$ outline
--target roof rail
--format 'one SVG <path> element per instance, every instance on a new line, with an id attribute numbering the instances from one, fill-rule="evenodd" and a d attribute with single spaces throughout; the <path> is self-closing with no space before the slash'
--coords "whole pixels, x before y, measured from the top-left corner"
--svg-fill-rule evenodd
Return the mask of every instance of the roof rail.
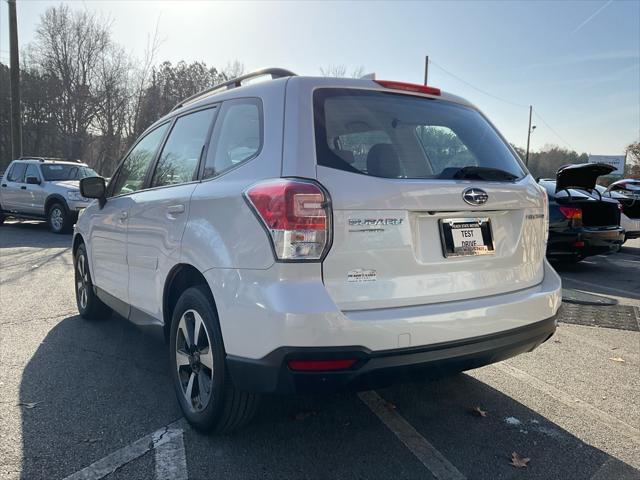
<path id="1" fill-rule="evenodd" d="M 29 156 L 22 156 L 17 159 L 20 160 L 37 160 L 42 163 L 43 162 L 60 162 L 81 163 L 85 163 L 79 159 L 71 160 L 67 160 L 63 158 L 55 157 L 51 157 Z"/>
<path id="2" fill-rule="evenodd" d="M 295 76 L 296 74 L 288 70 L 280 68 L 265 68 L 238 77 L 217 85 L 208 88 L 191 96 L 177 104 L 171 111 L 173 111 L 202 97 L 204 97 L 218 90 L 226 90 L 242 86 L 242 82 L 254 78 L 267 75 L 270 75 L 272 79 Z"/>

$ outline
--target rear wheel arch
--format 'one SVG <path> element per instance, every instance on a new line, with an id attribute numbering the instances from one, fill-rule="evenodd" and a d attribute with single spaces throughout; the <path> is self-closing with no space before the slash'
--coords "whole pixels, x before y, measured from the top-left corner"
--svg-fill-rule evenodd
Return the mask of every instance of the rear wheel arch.
<path id="1" fill-rule="evenodd" d="M 165 340 L 169 340 L 172 318 L 174 309 L 182 293 L 188 288 L 200 285 L 204 286 L 209 291 L 212 301 L 212 307 L 217 315 L 217 310 L 212 292 L 203 274 L 196 268 L 189 264 L 177 264 L 170 272 L 166 279 L 163 294 L 162 308 L 164 327 Z"/>

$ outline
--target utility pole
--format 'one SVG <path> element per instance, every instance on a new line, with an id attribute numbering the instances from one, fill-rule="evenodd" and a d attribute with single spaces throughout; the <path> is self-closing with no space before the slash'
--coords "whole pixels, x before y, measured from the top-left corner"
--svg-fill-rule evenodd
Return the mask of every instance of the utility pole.
<path id="1" fill-rule="evenodd" d="M 10 74 L 11 96 L 11 135 L 12 159 L 19 158 L 22 154 L 22 136 L 21 113 L 19 59 L 16 5 L 16 0 L 7 0 L 9 12 L 10 59 Z"/>
<path id="2" fill-rule="evenodd" d="M 428 72 L 429 62 L 429 58 L 428 54 L 425 58 L 425 65 L 424 82 L 425 87 L 428 83 Z"/>
<path id="3" fill-rule="evenodd" d="M 528 128 L 527 143 L 526 152 L 525 165 L 528 166 L 529 155 L 530 143 L 530 138 L 532 131 L 532 124 L 531 126 L 532 119 L 532 107 L 530 104 L 529 109 L 529 117 Z"/>

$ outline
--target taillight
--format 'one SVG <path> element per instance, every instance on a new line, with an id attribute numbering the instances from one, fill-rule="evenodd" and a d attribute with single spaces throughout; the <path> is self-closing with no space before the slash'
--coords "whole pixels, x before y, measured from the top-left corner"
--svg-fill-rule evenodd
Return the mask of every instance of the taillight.
<path id="1" fill-rule="evenodd" d="M 582 227 L 582 209 L 573 207 L 568 207 L 560 206 L 559 209 L 563 216 L 571 221 L 572 227 L 577 228 Z"/>
<path id="2" fill-rule="evenodd" d="M 440 96 L 442 91 L 439 88 L 417 84 L 403 82 L 383 80 L 375 80 L 375 82 L 384 87 L 391 89 L 402 90 L 433 95 Z"/>
<path id="3" fill-rule="evenodd" d="M 327 196 L 323 189 L 313 181 L 296 179 L 275 179 L 260 182 L 252 186 L 245 192 L 245 196 L 264 224 L 270 235 L 277 260 L 286 261 L 321 260 L 330 239 L 330 208 Z"/>
<path id="4" fill-rule="evenodd" d="M 565 218 L 573 220 L 582 220 L 582 211 L 580 208 L 568 207 L 564 207 L 562 206 L 558 208 Z"/>

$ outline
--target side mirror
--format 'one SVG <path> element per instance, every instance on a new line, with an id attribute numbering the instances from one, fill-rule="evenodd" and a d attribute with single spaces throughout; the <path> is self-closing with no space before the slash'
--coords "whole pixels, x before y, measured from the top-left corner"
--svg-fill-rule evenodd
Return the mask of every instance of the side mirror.
<path id="1" fill-rule="evenodd" d="M 41 182 L 38 177 L 34 176 L 30 176 L 26 177 L 26 183 L 32 185 L 39 185 Z"/>
<path id="2" fill-rule="evenodd" d="M 106 201 L 106 190 L 105 181 L 103 177 L 86 177 L 80 180 L 80 192 L 83 197 L 90 198 L 94 198 L 99 200 L 100 207 L 102 207 Z"/>

